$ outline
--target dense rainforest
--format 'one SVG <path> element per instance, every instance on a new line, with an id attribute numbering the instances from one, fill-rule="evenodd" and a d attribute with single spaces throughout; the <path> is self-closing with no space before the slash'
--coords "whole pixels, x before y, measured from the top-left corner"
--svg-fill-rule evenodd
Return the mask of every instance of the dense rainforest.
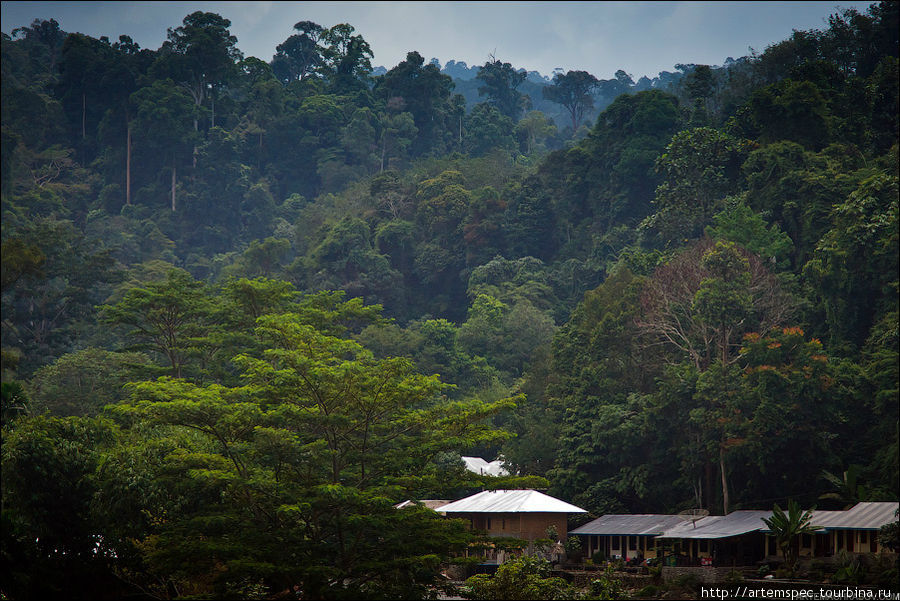
<path id="1" fill-rule="evenodd" d="M 427 61 L 414 50 L 393 68 L 372 68 L 373 51 L 351 25 L 300 21 L 269 62 L 242 54 L 226 17 L 201 11 L 186 16 L 157 50 L 142 49 L 124 34 L 117 41 L 64 32 L 53 18 L 2 35 L 2 591 L 8 598 L 264 597 L 295 588 L 306 598 L 422 598 L 440 581 L 439 565 L 470 541 L 463 525 L 423 509 L 393 510 L 404 499 L 453 498 L 485 488 L 538 487 L 592 512 L 662 513 L 700 507 L 719 513 L 787 502 L 838 509 L 859 500 L 897 500 L 898 484 L 898 2 L 834 13 L 823 30 L 795 31 L 789 39 L 720 66 L 681 64 L 653 79 L 558 71 L 551 80 L 491 56 L 481 67 Z M 463 469 L 460 455 L 503 456 L 515 476 L 480 477 Z"/>

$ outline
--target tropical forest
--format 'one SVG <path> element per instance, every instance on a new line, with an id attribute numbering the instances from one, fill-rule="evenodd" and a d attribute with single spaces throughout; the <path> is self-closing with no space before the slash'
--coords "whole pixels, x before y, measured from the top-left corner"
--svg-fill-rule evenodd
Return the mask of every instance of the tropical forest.
<path id="1" fill-rule="evenodd" d="M 2 35 L 2 599 L 437 599 L 445 566 L 461 558 L 475 533 L 421 505 L 395 510 L 403 500 L 456 499 L 484 490 L 536 489 L 585 509 L 571 527 L 605 514 L 663 514 L 701 507 L 716 515 L 789 504 L 838 510 L 860 501 L 896 501 L 900 495 L 898 292 L 898 2 L 835 11 L 821 29 L 795 30 L 789 38 L 720 65 L 680 64 L 654 78 L 560 70 L 549 77 L 491 55 L 482 65 L 429 60 L 412 49 L 395 67 L 378 67 L 368 42 L 349 24 L 299 21 L 271 58 L 245 56 L 225 17 L 208 11 L 187 14 L 158 49 L 142 48 L 125 34 L 113 40 L 63 31 L 56 19 L 40 20 Z M 464 469 L 463 455 L 503 460 L 509 475 L 487 476 Z"/>

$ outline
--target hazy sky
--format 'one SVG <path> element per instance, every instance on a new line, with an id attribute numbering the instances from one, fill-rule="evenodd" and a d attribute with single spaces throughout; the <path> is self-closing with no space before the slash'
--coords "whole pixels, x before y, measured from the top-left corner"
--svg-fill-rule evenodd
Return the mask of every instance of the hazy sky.
<path id="1" fill-rule="evenodd" d="M 675 63 L 722 64 L 727 57 L 737 58 L 789 37 L 793 29 L 825 29 L 829 15 L 845 7 L 864 12 L 871 2 L 503 2 L 22 2 L 2 1 L 2 31 L 8 34 L 16 27 L 29 25 L 34 18 L 56 18 L 63 30 L 116 40 L 120 34 L 127 34 L 144 48 L 157 49 L 165 39 L 167 27 L 178 27 L 186 15 L 197 10 L 217 13 L 232 21 L 231 29 L 243 54 L 270 61 L 276 46 L 292 34 L 293 23 L 307 19 L 328 27 L 342 22 L 351 24 L 368 41 L 375 55 L 372 65 L 391 68 L 404 59 L 407 52 L 415 49 L 427 59 L 466 61 L 470 65 L 481 65 L 492 55 L 517 67 L 549 74 L 556 68 L 585 70 L 604 80 L 621 68 L 636 78 L 674 70 Z"/>

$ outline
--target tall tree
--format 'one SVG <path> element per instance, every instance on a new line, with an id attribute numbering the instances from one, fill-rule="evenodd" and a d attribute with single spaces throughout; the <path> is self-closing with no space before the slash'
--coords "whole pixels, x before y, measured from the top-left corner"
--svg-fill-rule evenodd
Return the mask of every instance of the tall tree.
<path id="1" fill-rule="evenodd" d="M 158 354 L 168 363 L 173 377 L 180 378 L 186 375 L 186 367 L 192 353 L 196 350 L 200 337 L 208 333 L 204 326 L 208 324 L 212 306 L 202 283 L 195 280 L 185 271 L 173 269 L 167 273 L 165 281 L 148 283 L 145 287 L 130 288 L 122 299 L 114 305 L 104 305 L 101 309 L 101 321 L 114 326 L 122 326 L 128 328 L 125 339 L 129 349 L 150 351 Z"/>
<path id="2" fill-rule="evenodd" d="M 181 26 L 167 31 L 167 40 L 160 49 L 159 55 L 163 70 L 188 91 L 197 107 L 203 107 L 208 95 L 214 103 L 216 91 L 237 73 L 237 63 L 242 59 L 242 54 L 237 48 L 237 38 L 229 33 L 231 22 L 217 14 L 197 11 L 185 17 Z M 196 131 L 198 125 L 198 118 L 195 117 L 194 126 Z"/>
<path id="3" fill-rule="evenodd" d="M 599 84 L 599 79 L 585 71 L 569 71 L 565 74 L 557 73 L 554 77 L 552 86 L 547 86 L 542 89 L 543 97 L 564 107 L 568 110 L 572 123 L 572 135 L 574 136 L 586 114 L 593 109 L 593 92 Z"/>
<path id="4" fill-rule="evenodd" d="M 367 80 L 372 70 L 371 59 L 374 55 L 369 45 L 361 35 L 354 35 L 355 28 L 348 24 L 342 23 L 325 30 L 322 34 L 322 41 L 327 45 L 323 52 L 323 72 L 332 89 L 336 93 L 344 93 L 358 91 L 366 87 Z"/>
<path id="5" fill-rule="evenodd" d="M 497 59 L 486 62 L 475 77 L 482 84 L 478 89 L 479 96 L 487 96 L 490 104 L 494 106 L 505 116 L 516 122 L 527 107 L 528 97 L 516 89 L 526 80 L 526 72 L 515 70 L 510 63 L 504 63 Z"/>
<path id="6" fill-rule="evenodd" d="M 299 32 L 290 36 L 283 42 L 276 47 L 276 52 L 271 62 L 272 69 L 281 82 L 286 84 L 296 80 L 302 80 L 316 74 L 323 64 L 323 48 L 319 43 L 325 30 L 322 26 L 310 21 L 302 21 L 295 24 L 294 29 Z"/>

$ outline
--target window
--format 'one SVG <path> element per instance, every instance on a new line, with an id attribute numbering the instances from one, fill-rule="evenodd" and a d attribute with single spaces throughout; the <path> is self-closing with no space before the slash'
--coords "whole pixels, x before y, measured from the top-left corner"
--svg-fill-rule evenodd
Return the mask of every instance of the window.
<path id="1" fill-rule="evenodd" d="M 872 553 L 877 553 L 878 549 L 878 545 L 876 532 L 869 532 L 869 551 Z"/>
<path id="2" fill-rule="evenodd" d="M 636 550 L 637 548 L 637 538 L 636 536 L 632 536 L 630 537 L 629 538 L 629 550 Z"/>
<path id="3" fill-rule="evenodd" d="M 616 549 L 617 550 L 621 548 L 620 545 L 620 537 L 618 536 L 613 536 L 612 539 L 612 549 Z"/>
<path id="4" fill-rule="evenodd" d="M 811 536 L 807 534 L 803 534 L 801 538 L 801 547 L 804 548 L 811 548 Z"/>
<path id="5" fill-rule="evenodd" d="M 708 552 L 709 548 L 709 545 L 707 540 L 703 539 L 701 539 L 699 543 L 699 551 L 702 552 Z"/>
<path id="6" fill-rule="evenodd" d="M 847 549 L 850 553 L 854 551 L 854 547 L 855 531 L 849 531 L 846 536 L 847 545 Z"/>
<path id="7" fill-rule="evenodd" d="M 486 529 L 489 530 L 490 530 L 492 525 L 491 522 L 491 518 L 487 518 L 486 523 L 487 524 Z"/>

